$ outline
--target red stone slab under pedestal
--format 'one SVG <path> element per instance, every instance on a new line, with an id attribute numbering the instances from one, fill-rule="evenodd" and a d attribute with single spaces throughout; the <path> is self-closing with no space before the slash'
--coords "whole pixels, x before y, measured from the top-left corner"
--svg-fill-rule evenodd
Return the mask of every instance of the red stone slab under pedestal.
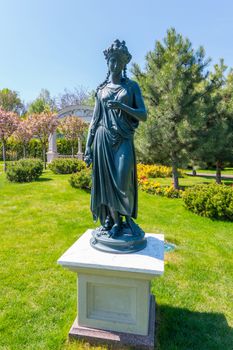
<path id="1" fill-rule="evenodd" d="M 87 342 L 94 345 L 105 344 L 113 345 L 115 349 L 123 349 L 122 346 L 129 346 L 134 349 L 141 350 L 154 350 L 155 344 L 155 301 L 154 296 L 151 296 L 150 307 L 149 331 L 147 336 L 138 335 L 134 334 L 110 331 L 99 329 L 89 328 L 83 327 L 78 325 L 77 318 L 74 322 L 70 330 L 69 335 L 69 339 L 79 339 Z"/>

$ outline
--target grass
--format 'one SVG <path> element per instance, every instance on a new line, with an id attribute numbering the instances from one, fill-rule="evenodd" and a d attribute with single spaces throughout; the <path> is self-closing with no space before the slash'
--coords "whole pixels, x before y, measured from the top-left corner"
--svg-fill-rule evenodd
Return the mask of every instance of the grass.
<path id="1" fill-rule="evenodd" d="M 197 171 L 196 169 L 197 173 L 203 173 L 212 174 L 216 174 L 216 169 L 208 170 L 210 169 L 197 169 Z M 222 175 L 233 175 L 233 168 L 225 168 L 221 171 Z"/>
<path id="2" fill-rule="evenodd" d="M 71 188 L 68 182 L 69 175 L 54 175 L 47 170 L 39 181 L 26 184 L 13 184 L 6 181 L 4 174 L 0 174 L 0 242 L 0 350 L 61 350 L 94 349 L 102 350 L 106 347 L 92 347 L 87 344 L 78 342 L 72 343 L 67 342 L 67 334 L 76 314 L 76 275 L 57 265 L 56 261 L 69 246 L 88 228 L 93 226 L 89 208 L 90 197 L 89 193 Z M 176 244 L 178 249 L 166 255 L 165 275 L 152 282 L 152 292 L 156 295 L 157 307 L 157 350 L 231 350 L 233 342 L 233 316 L 232 312 L 233 286 L 232 252 L 233 240 L 233 223 L 216 221 L 198 216 L 184 209 L 181 199 L 170 199 L 139 193 L 139 216 L 138 223 L 148 232 L 163 232 L 167 240 Z"/>

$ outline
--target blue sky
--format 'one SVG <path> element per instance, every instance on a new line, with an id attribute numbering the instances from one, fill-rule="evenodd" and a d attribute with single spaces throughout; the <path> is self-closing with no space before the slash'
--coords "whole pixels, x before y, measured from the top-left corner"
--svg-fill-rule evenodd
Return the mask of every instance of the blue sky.
<path id="1" fill-rule="evenodd" d="M 18 91 L 23 101 L 29 102 L 36 98 L 42 88 L 46 88 L 50 91 L 52 96 L 59 94 L 66 88 L 71 89 L 81 85 L 89 89 L 95 89 L 97 85 L 105 79 L 106 71 L 106 63 L 102 52 L 117 38 L 125 41 L 133 57 L 133 62 L 138 62 L 143 68 L 146 53 L 154 48 L 155 40 L 161 40 L 169 27 L 175 27 L 177 31 L 190 39 L 196 49 L 200 44 L 205 47 L 207 56 L 212 57 L 214 63 L 218 62 L 219 58 L 223 57 L 227 65 L 233 67 L 233 0 L 197 0 L 193 1 L 175 0 L 119 0 L 115 1 L 107 0 L 0 0 L 0 89 L 6 87 Z"/>

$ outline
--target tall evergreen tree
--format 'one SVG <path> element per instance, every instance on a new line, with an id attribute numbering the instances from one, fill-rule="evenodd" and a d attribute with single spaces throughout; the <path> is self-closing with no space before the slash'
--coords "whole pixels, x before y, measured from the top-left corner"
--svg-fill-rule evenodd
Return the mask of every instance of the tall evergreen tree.
<path id="1" fill-rule="evenodd" d="M 222 81 L 222 87 L 204 96 L 201 102 L 202 126 L 198 136 L 199 141 L 194 153 L 195 153 L 197 159 L 216 165 L 216 182 L 221 184 L 221 170 L 225 162 L 233 162 L 233 71 L 230 72 L 226 80 L 224 74 L 226 67 L 222 61 L 220 65 L 215 65 L 215 71 L 213 75 L 218 76 L 219 81 Z"/>
<path id="2" fill-rule="evenodd" d="M 203 84 L 208 75 L 207 69 L 210 59 L 205 59 L 205 53 L 203 48 L 201 47 L 195 51 L 190 41 L 184 38 L 172 28 L 167 31 L 167 35 L 162 43 L 157 40 L 154 50 L 149 52 L 146 56 L 146 66 L 143 72 L 136 63 L 133 67 L 133 72 L 141 87 L 148 109 L 149 118 L 148 123 L 139 129 L 136 147 L 139 151 L 139 158 L 141 153 L 151 162 L 166 160 L 172 165 L 174 187 L 178 188 L 179 186 L 177 169 L 187 157 L 187 150 L 192 142 L 192 133 L 199 128 L 198 102 L 200 98 L 216 86 L 216 82 L 213 80 L 208 84 Z"/>

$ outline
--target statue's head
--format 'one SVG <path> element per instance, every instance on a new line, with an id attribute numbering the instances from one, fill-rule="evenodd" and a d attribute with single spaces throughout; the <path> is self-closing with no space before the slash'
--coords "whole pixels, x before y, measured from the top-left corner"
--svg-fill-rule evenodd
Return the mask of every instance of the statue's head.
<path id="1" fill-rule="evenodd" d="M 124 81 L 128 80 L 126 72 L 127 70 L 126 66 L 130 61 L 132 57 L 127 48 L 124 41 L 120 42 L 117 38 L 110 47 L 103 52 L 108 65 L 108 71 L 107 76 L 104 82 L 100 84 L 97 88 L 96 93 L 100 90 L 104 88 L 108 82 L 108 79 L 111 73 L 117 74 L 122 72 L 123 70 L 123 77 Z"/>
<path id="2" fill-rule="evenodd" d="M 132 57 L 127 48 L 124 41 L 120 42 L 118 39 L 113 42 L 113 43 L 108 49 L 104 50 L 104 54 L 105 58 L 106 59 L 108 64 L 111 59 L 112 58 L 116 59 L 119 63 L 120 62 L 123 68 L 129 63 Z"/>

